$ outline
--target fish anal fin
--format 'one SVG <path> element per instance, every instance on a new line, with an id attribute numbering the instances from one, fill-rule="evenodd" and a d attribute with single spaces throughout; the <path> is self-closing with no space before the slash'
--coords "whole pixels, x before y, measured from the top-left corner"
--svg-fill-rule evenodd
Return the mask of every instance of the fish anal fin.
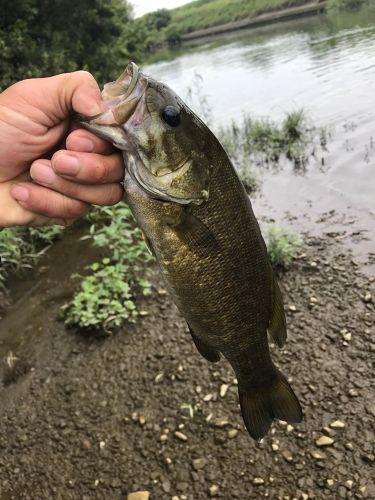
<path id="1" fill-rule="evenodd" d="M 195 345 L 200 354 L 206 359 L 212 363 L 217 362 L 220 360 L 220 353 L 216 350 L 208 345 L 198 337 L 196 336 L 189 325 L 188 325 L 190 333 L 193 339 Z"/>
<path id="2" fill-rule="evenodd" d="M 210 230 L 202 221 L 187 210 L 184 210 L 181 220 L 178 225 L 175 226 L 174 229 L 179 239 L 188 246 L 189 250 L 202 257 L 209 257 L 212 253 L 216 254 L 219 250 L 219 244 L 214 234 Z"/>
<path id="3" fill-rule="evenodd" d="M 271 317 L 268 330 L 271 337 L 278 346 L 281 347 L 285 344 L 287 336 L 286 323 L 285 313 L 284 309 L 282 296 L 276 277 L 272 270 L 271 279 Z"/>
<path id="4" fill-rule="evenodd" d="M 271 385 L 267 386 L 247 387 L 243 385 L 239 385 L 239 395 L 241 410 L 245 425 L 250 435 L 259 442 L 267 433 L 274 418 L 285 421 L 289 423 L 297 423 L 302 421 L 303 417 L 301 406 L 295 394 L 284 376 L 276 369 Z"/>

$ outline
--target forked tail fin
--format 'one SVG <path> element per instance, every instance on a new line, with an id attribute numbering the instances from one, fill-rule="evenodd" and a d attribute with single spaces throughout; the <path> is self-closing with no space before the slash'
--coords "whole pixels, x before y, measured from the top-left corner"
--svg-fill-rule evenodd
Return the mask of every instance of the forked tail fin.
<path id="1" fill-rule="evenodd" d="M 255 440 L 260 441 L 267 433 L 271 425 L 273 419 L 285 420 L 289 423 L 297 423 L 302 421 L 303 416 L 300 404 L 292 389 L 284 376 L 276 369 L 275 377 L 270 386 L 251 388 L 239 386 L 239 396 L 242 415 L 246 427 L 249 433 Z"/>

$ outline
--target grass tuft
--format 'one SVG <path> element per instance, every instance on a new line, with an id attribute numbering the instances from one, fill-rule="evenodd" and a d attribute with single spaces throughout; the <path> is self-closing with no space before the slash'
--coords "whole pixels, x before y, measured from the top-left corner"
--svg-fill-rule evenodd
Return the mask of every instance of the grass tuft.
<path id="1" fill-rule="evenodd" d="M 275 224 L 271 224 L 266 227 L 265 236 L 269 256 L 274 267 L 277 267 L 285 269 L 289 266 L 294 257 L 296 256 L 298 249 L 302 242 L 302 237 L 294 233 L 289 228 L 277 226 Z"/>

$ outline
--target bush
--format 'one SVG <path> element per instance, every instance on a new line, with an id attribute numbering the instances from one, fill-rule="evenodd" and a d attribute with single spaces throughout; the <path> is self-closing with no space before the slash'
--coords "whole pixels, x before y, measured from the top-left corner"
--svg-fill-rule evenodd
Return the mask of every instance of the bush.
<path id="1" fill-rule="evenodd" d="M 268 253 L 272 263 L 276 267 L 287 268 L 296 255 L 298 248 L 302 243 L 302 239 L 300 236 L 293 233 L 287 228 L 283 227 L 279 227 L 271 223 L 266 229 L 266 238 Z"/>
<path id="2" fill-rule="evenodd" d="M 110 333 L 121 326 L 125 320 L 133 320 L 138 314 L 135 300 L 138 293 L 145 295 L 150 294 L 150 285 L 146 279 L 148 273 L 147 264 L 153 260 L 143 240 L 141 231 L 135 225 L 130 209 L 123 202 L 113 207 L 97 207 L 89 217 L 91 224 L 89 234 L 82 239 L 90 239 L 94 245 L 103 249 L 106 255 L 103 259 L 88 266 L 89 276 L 75 275 L 82 280 L 78 289 L 70 302 L 63 307 L 66 324 L 84 329 L 100 331 Z"/>

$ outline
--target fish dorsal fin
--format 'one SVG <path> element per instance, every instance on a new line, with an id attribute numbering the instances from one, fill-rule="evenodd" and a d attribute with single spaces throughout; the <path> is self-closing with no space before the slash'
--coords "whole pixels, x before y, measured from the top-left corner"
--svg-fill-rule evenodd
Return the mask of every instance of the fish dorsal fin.
<path id="1" fill-rule="evenodd" d="M 281 347 L 284 345 L 287 337 L 286 322 L 285 314 L 281 292 L 275 275 L 272 269 L 271 270 L 271 317 L 268 330 L 271 337 L 278 346 Z"/>

